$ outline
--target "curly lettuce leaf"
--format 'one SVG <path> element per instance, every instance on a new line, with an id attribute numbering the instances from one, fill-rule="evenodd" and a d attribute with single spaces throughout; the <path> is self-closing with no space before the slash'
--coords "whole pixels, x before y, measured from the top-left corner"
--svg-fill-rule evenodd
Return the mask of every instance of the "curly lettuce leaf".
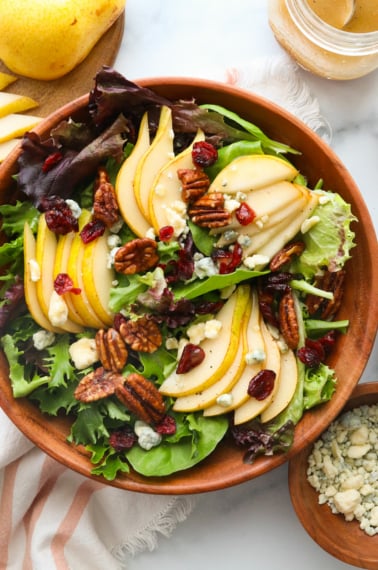
<path id="1" fill-rule="evenodd" d="M 313 407 L 326 402 L 330 400 L 336 389 L 336 379 L 334 370 L 330 369 L 326 364 L 322 363 L 316 368 L 310 368 L 306 369 L 304 383 L 304 409 L 309 409 Z"/>
<path id="2" fill-rule="evenodd" d="M 303 235 L 303 239 L 306 247 L 295 263 L 295 271 L 302 274 L 307 278 L 312 278 L 322 268 L 326 268 L 331 271 L 335 271 L 340 270 L 351 256 L 349 251 L 355 246 L 354 239 L 355 235 L 350 226 L 352 222 L 356 220 L 355 216 L 351 213 L 351 206 L 343 200 L 338 193 L 327 192 L 323 194 L 328 198 L 324 203 L 318 205 L 313 215 L 319 217 L 319 222 L 314 225 L 310 230 Z"/>

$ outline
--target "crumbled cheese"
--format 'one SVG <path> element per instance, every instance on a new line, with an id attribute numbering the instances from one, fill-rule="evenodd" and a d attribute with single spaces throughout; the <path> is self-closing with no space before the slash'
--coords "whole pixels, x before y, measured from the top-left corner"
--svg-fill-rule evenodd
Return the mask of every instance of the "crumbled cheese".
<path id="1" fill-rule="evenodd" d="M 122 244 L 122 241 L 119 235 L 115 234 L 110 234 L 107 239 L 107 244 L 110 250 L 111 249 L 118 247 Z"/>
<path id="2" fill-rule="evenodd" d="M 53 344 L 55 340 L 55 335 L 53 332 L 42 329 L 33 334 L 32 339 L 33 337 L 33 344 L 37 351 L 38 350 L 43 350 Z"/>
<path id="3" fill-rule="evenodd" d="M 327 503 L 333 513 L 342 513 L 347 521 L 356 519 L 359 523 L 361 529 L 370 536 L 378 534 L 378 450 L 376 445 L 378 420 L 378 404 L 369 406 L 365 405 L 346 412 L 334 421 L 315 444 L 308 460 L 307 480 L 319 492 L 318 503 Z"/>
<path id="4" fill-rule="evenodd" d="M 222 328 L 222 322 L 216 319 L 209 319 L 209 320 L 205 322 L 205 327 L 204 332 L 205 338 L 212 339 L 216 339 L 219 334 Z"/>
<path id="5" fill-rule="evenodd" d="M 186 208 L 186 204 L 182 201 L 176 199 L 169 207 L 165 205 L 164 208 L 165 209 L 168 221 L 168 225 L 172 226 L 174 230 L 174 236 L 177 237 L 186 232 L 188 229 L 186 221 L 187 217 Z"/>
<path id="6" fill-rule="evenodd" d="M 196 345 L 200 344 L 204 339 L 205 337 L 205 324 L 204 322 L 200 322 L 192 325 L 187 329 L 186 333 L 188 337 L 190 342 Z"/>
<path id="7" fill-rule="evenodd" d="M 155 231 L 153 227 L 150 227 L 146 232 L 145 237 L 154 240 L 156 236 Z"/>
<path id="8" fill-rule="evenodd" d="M 169 337 L 166 339 L 165 346 L 167 350 L 177 350 L 179 345 L 178 342 L 178 340 L 174 337 Z"/>
<path id="9" fill-rule="evenodd" d="M 65 201 L 71 212 L 74 218 L 78 219 L 80 216 L 82 212 L 82 210 L 78 203 L 75 201 L 71 199 L 66 199 Z"/>
<path id="10" fill-rule="evenodd" d="M 224 205 L 225 210 L 226 210 L 231 213 L 238 209 L 240 207 L 240 203 L 238 200 L 230 198 L 226 199 L 225 198 Z"/>
<path id="11" fill-rule="evenodd" d="M 215 275 L 219 273 L 217 265 L 214 262 L 211 257 L 202 257 L 198 259 L 194 259 L 194 275 L 201 279 Z"/>
<path id="12" fill-rule="evenodd" d="M 28 262 L 29 267 L 30 271 L 30 277 L 32 282 L 38 282 L 41 276 L 41 272 L 40 267 L 38 263 L 35 259 L 29 259 Z"/>
<path id="13" fill-rule="evenodd" d="M 245 362 L 247 365 L 251 365 L 265 361 L 266 357 L 266 352 L 262 349 L 254 349 L 254 350 L 247 353 L 246 352 L 245 358 Z"/>
<path id="14" fill-rule="evenodd" d="M 76 369 L 82 370 L 93 364 L 99 360 L 99 356 L 97 351 L 95 339 L 93 338 L 87 338 L 83 337 L 76 341 L 70 345 L 69 350 L 70 357 Z"/>
<path id="15" fill-rule="evenodd" d="M 259 266 L 263 266 L 267 264 L 269 261 L 269 257 L 264 255 L 257 254 L 250 256 L 246 257 L 243 261 L 243 264 L 249 269 L 254 269 Z"/>
<path id="16" fill-rule="evenodd" d="M 114 247 L 108 252 L 107 257 L 107 268 L 110 269 L 114 264 L 116 252 L 121 248 L 120 247 Z"/>
<path id="17" fill-rule="evenodd" d="M 120 218 L 108 229 L 114 234 L 118 234 L 120 231 L 124 223 L 122 218 Z"/>
<path id="18" fill-rule="evenodd" d="M 233 397 L 231 393 L 224 393 L 226 394 L 221 394 L 221 395 L 217 397 L 216 402 L 219 405 L 226 408 L 232 405 L 233 401 Z"/>
<path id="19" fill-rule="evenodd" d="M 48 311 L 48 317 L 52 325 L 58 327 L 63 326 L 67 322 L 68 316 L 68 308 L 66 303 L 64 299 L 54 290 L 51 295 Z"/>
<path id="20" fill-rule="evenodd" d="M 137 419 L 134 426 L 134 431 L 138 438 L 138 443 L 143 449 L 148 450 L 160 444 L 162 437 L 159 433 L 153 430 L 151 426 L 144 422 Z"/>
<path id="21" fill-rule="evenodd" d="M 310 230 L 313 227 L 320 221 L 320 217 L 318 216 L 313 216 L 304 220 L 301 226 L 301 233 L 304 234 Z"/>
<path id="22" fill-rule="evenodd" d="M 224 242 L 227 243 L 231 243 L 235 241 L 239 235 L 237 231 L 233 230 L 227 230 L 223 233 L 222 237 Z"/>
<path id="23" fill-rule="evenodd" d="M 250 236 L 243 234 L 239 234 L 237 238 L 237 241 L 241 247 L 247 247 L 251 244 L 252 240 Z"/>
<path id="24" fill-rule="evenodd" d="M 247 198 L 247 194 L 243 192 L 239 191 L 236 194 L 236 199 L 240 202 L 242 202 L 246 200 Z"/>

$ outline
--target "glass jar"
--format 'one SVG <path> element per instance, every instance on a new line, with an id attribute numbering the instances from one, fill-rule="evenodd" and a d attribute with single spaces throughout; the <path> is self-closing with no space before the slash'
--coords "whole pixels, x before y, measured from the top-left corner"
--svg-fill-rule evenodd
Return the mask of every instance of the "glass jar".
<path id="1" fill-rule="evenodd" d="M 288 53 L 304 68 L 318 75 L 329 79 L 342 80 L 354 79 L 366 75 L 378 67 L 378 26 L 372 31 L 358 33 L 336 28 L 328 24 L 317 15 L 311 8 L 307 0 L 269 0 L 269 23 L 277 40 Z M 337 9 L 331 0 L 330 5 L 330 11 Z M 371 2 L 376 5 L 377 0 L 365 0 Z M 378 18 L 377 9 L 375 8 L 375 18 Z M 360 4 L 363 4 L 364 0 L 360 0 Z M 373 23 L 371 17 L 369 24 Z"/>

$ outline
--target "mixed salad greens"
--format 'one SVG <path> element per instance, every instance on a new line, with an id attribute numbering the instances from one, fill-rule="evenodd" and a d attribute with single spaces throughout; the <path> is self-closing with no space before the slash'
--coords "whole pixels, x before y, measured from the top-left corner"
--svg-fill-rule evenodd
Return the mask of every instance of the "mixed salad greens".
<path id="1" fill-rule="evenodd" d="M 15 398 L 29 397 L 44 413 L 54 416 L 61 414 L 73 417 L 69 442 L 85 445 L 92 457 L 93 473 L 111 480 L 131 468 L 146 476 L 162 476 L 191 467 L 206 458 L 226 436 L 245 448 L 245 461 L 251 462 L 259 455 L 281 452 L 291 448 L 295 426 L 305 411 L 330 399 L 335 389 L 335 373 L 324 361 L 337 333 L 347 331 L 348 321 L 334 321 L 334 314 L 321 319 L 319 313 L 309 314 L 307 296 L 331 300 L 334 292 L 322 289 L 318 276 L 343 270 L 354 243 L 354 234 L 350 227 L 354 217 L 348 204 L 333 190 L 323 190 L 321 180 L 313 190 L 320 197 L 307 232 L 294 236 L 305 245 L 299 255 L 291 257 L 279 272 L 279 284 L 268 280 L 273 274 L 267 262 L 251 267 L 240 259 L 219 272 L 219 266 L 236 251 L 235 238 L 219 247 L 219 233 L 198 225 L 186 215 L 184 231 L 165 240 L 155 232 L 159 262 L 153 269 L 133 274 L 117 274 L 110 291 L 109 307 L 112 313 L 131 320 L 147 314 L 158 324 L 163 341 L 153 353 L 129 350 L 129 357 L 121 372 L 124 377 L 136 372 L 159 387 L 175 372 L 187 339 L 187 330 L 194 325 L 216 319 L 220 308 L 240 284 L 265 294 L 270 285 L 270 310 L 260 296 L 261 309 L 267 325 L 284 346 L 279 326 L 271 317 L 282 291 L 290 289 L 295 299 L 299 341 L 295 350 L 298 380 L 289 404 L 276 416 L 264 424 L 259 416 L 241 425 L 234 425 L 232 414 L 205 415 L 203 410 L 181 412 L 174 409 L 175 397 L 163 394 L 169 424 L 150 425 L 150 446 L 134 435 L 141 420 L 113 395 L 90 402 L 79 401 L 74 395 L 79 382 L 102 365 L 98 360 L 78 370 L 69 348 L 80 339 L 94 339 L 97 331 L 89 327 L 79 332 L 51 333 L 49 342 L 40 347 L 33 341 L 41 328 L 34 320 L 25 302 L 24 285 L 24 228 L 26 223 L 35 235 L 46 200 L 58 197 L 91 212 L 93 205 L 93 188 L 99 167 L 104 167 L 113 186 L 121 167 L 134 149 L 143 115 L 147 111 L 151 141 L 157 132 L 161 106 L 167 106 L 172 112 L 175 156 L 189 147 L 199 128 L 217 152 L 216 161 L 202 169 L 212 182 L 226 166 L 241 156 L 268 155 L 288 159 L 296 150 L 271 139 L 256 126 L 228 110 L 212 104 L 199 105 L 193 100 L 170 101 L 150 90 L 132 83 L 110 68 L 103 68 L 98 74 L 90 98 L 87 117 L 80 122 L 66 120 L 53 129 L 49 138 L 43 141 L 34 132 L 25 135 L 16 178 L 18 189 L 16 202 L 0 206 L 4 243 L 0 246 L 1 286 L 0 321 L 2 347 L 9 363 L 11 384 Z M 112 231 L 122 245 L 138 238 L 125 222 Z M 195 259 L 211 260 L 212 273 L 195 272 Z M 305 188 L 307 183 L 304 173 L 298 173 L 294 183 Z M 317 352 L 320 343 L 325 350 L 321 358 Z"/>

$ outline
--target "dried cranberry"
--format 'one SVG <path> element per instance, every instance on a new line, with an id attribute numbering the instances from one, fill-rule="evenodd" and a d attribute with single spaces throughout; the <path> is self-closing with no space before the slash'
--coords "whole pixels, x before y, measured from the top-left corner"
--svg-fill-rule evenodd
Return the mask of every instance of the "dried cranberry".
<path id="1" fill-rule="evenodd" d="M 325 351 L 324 347 L 320 341 L 321 340 L 313 340 L 309 338 L 308 337 L 305 341 L 305 346 L 317 352 L 319 356 L 320 361 L 323 361 L 325 358 Z"/>
<path id="2" fill-rule="evenodd" d="M 155 431 L 160 434 L 163 435 L 172 435 L 176 433 L 177 428 L 175 419 L 171 416 L 167 414 L 163 418 L 159 423 L 154 426 Z"/>
<path id="3" fill-rule="evenodd" d="M 110 445 L 118 452 L 131 448 L 137 440 L 137 437 L 133 430 L 128 426 L 127 426 L 115 431 L 110 435 L 109 440 Z"/>
<path id="4" fill-rule="evenodd" d="M 220 263 L 219 270 L 219 274 L 225 274 L 232 273 L 240 264 L 242 260 L 242 248 L 239 243 L 235 243 L 233 247 L 232 252 L 230 259 L 225 260 Z"/>
<path id="5" fill-rule="evenodd" d="M 196 166 L 203 167 L 208 167 L 214 164 L 218 158 L 218 154 L 217 150 L 211 143 L 204 141 L 199 141 L 194 143 L 192 151 L 192 158 L 193 162 Z"/>
<path id="6" fill-rule="evenodd" d="M 84 244 L 87 244 L 104 234 L 106 227 L 103 221 L 95 219 L 89 222 L 83 227 L 80 233 L 81 238 Z"/>
<path id="7" fill-rule="evenodd" d="M 71 278 L 68 274 L 64 273 L 59 273 L 56 277 L 54 281 L 54 289 L 59 295 L 63 295 L 65 293 L 69 292 L 75 294 L 81 294 L 81 289 L 73 286 L 73 282 Z"/>
<path id="8" fill-rule="evenodd" d="M 159 229 L 159 236 L 160 240 L 164 242 L 168 241 L 173 237 L 174 233 L 174 228 L 171 226 L 165 226 Z"/>
<path id="9" fill-rule="evenodd" d="M 200 301 L 195 304 L 195 311 L 197 315 L 214 314 L 215 314 L 221 309 L 224 304 L 224 301 L 220 300 L 216 301 Z"/>
<path id="10" fill-rule="evenodd" d="M 53 232 L 60 235 L 64 235 L 72 231 L 78 232 L 78 222 L 71 210 L 63 198 L 56 196 L 43 197 L 39 204 L 39 209 L 45 213 L 45 218 L 48 228 Z"/>
<path id="11" fill-rule="evenodd" d="M 323 347 L 326 353 L 328 354 L 330 350 L 333 346 L 335 344 L 336 338 L 336 330 L 332 330 L 328 332 L 323 336 L 318 339 L 318 341 Z"/>
<path id="12" fill-rule="evenodd" d="M 242 202 L 235 212 L 236 217 L 239 223 L 243 226 L 249 225 L 255 219 L 256 215 L 256 214 L 253 210 L 246 202 Z"/>
<path id="13" fill-rule="evenodd" d="M 45 173 L 52 169 L 63 157 L 63 154 L 60 152 L 57 152 L 50 154 L 45 160 L 42 166 L 42 171 Z"/>
<path id="14" fill-rule="evenodd" d="M 320 356 L 318 351 L 310 347 L 305 346 L 297 349 L 297 356 L 302 363 L 311 368 L 315 368 L 319 366 L 321 362 Z"/>
<path id="15" fill-rule="evenodd" d="M 185 346 L 181 355 L 176 372 L 178 374 L 183 374 L 188 372 L 197 366 L 203 361 L 205 357 L 205 353 L 203 349 L 199 346 L 188 342 Z"/>
<path id="16" fill-rule="evenodd" d="M 271 393 L 274 387 L 276 373 L 272 370 L 264 369 L 259 372 L 250 380 L 247 391 L 249 396 L 253 397 L 258 400 L 263 400 L 267 398 Z"/>

